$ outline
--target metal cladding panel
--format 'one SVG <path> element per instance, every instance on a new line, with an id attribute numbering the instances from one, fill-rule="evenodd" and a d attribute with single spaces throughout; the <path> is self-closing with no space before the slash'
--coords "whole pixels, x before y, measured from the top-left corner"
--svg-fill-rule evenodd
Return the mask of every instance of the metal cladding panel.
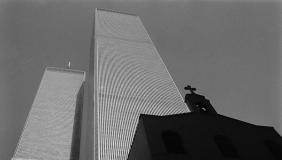
<path id="1" fill-rule="evenodd" d="M 96 74 L 95 93 L 97 101 L 95 105 L 98 116 L 98 123 L 96 127 L 98 130 L 98 150 L 98 156 L 94 159 L 105 160 L 114 160 L 118 159 L 125 160 L 129 152 L 140 114 L 165 115 L 184 113 L 189 111 L 158 53 L 142 24 L 138 16 L 134 15 L 102 10 L 97 9 L 95 19 L 95 39 L 96 47 L 94 52 L 95 56 L 94 74 Z"/>
<path id="2" fill-rule="evenodd" d="M 47 68 L 44 74 L 32 106 L 18 145 L 13 158 L 16 159 L 27 159 L 50 160 L 69 160 L 74 158 L 71 155 L 71 149 L 72 145 L 79 145 L 77 144 L 72 144 L 72 141 L 74 133 L 73 131 L 79 129 L 79 124 L 75 124 L 76 107 L 78 94 L 84 80 L 85 73 L 80 71 L 76 71 L 64 69 L 52 68 Z"/>
<path id="3" fill-rule="evenodd" d="M 119 38 L 129 40 L 139 41 L 151 43 L 151 40 L 142 24 L 142 23 L 138 17 L 138 16 L 130 14 L 124 14 L 116 12 L 98 9 L 97 8 L 96 16 L 95 21 L 96 19 L 95 28 L 95 35 L 98 36 L 103 36 L 115 38 Z"/>

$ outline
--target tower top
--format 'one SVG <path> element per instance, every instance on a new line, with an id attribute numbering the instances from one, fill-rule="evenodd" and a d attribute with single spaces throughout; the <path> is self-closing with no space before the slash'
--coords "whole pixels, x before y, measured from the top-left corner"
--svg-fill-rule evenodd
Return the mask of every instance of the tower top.
<path id="1" fill-rule="evenodd" d="M 98 10 L 110 12 L 114 12 L 117 13 L 130 15 L 134 16 L 138 16 L 136 14 L 124 12 L 112 10 L 100 8 L 95 8 Z"/>

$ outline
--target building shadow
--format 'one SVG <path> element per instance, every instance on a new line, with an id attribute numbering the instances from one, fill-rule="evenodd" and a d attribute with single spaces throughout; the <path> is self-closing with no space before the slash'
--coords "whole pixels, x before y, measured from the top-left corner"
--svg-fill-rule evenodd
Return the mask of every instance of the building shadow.
<path id="1" fill-rule="evenodd" d="M 74 120 L 73 130 L 72 139 L 71 147 L 70 160 L 79 160 L 80 148 L 81 131 L 82 115 L 83 103 L 84 87 L 84 83 L 83 83 L 78 93 L 76 100 L 76 106 Z"/>

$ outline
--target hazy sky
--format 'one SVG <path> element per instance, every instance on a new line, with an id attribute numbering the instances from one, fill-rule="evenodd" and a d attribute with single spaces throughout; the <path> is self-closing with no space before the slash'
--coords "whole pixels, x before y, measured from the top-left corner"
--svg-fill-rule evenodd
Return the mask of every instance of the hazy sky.
<path id="1" fill-rule="evenodd" d="M 91 36 L 95 8 L 102 8 L 138 14 L 182 95 L 186 95 L 183 87 L 189 84 L 197 88 L 197 93 L 205 96 L 219 113 L 234 118 L 254 124 L 272 126 L 282 135 L 281 121 L 281 53 L 281 1 L 239 1 L 235 0 L 223 1 L 216 0 L 172 1 L 150 0 L 145 1 L 131 0 L 105 1 L 77 0 L 9 0 L 0 2 L 0 159 L 9 160 L 13 154 L 46 66 L 65 68 L 70 60 L 72 69 L 87 71 Z"/>

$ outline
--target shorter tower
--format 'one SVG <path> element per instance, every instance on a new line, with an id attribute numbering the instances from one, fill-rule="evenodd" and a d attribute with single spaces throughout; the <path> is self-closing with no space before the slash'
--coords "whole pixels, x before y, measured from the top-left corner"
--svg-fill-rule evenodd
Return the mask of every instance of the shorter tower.
<path id="1" fill-rule="evenodd" d="M 33 103 L 25 125 L 16 150 L 12 160 L 67 160 L 78 160 L 79 156 L 80 143 L 81 117 L 83 101 L 83 84 L 85 77 L 85 72 L 75 70 L 54 68 L 48 67 L 46 69 L 41 82 Z"/>

